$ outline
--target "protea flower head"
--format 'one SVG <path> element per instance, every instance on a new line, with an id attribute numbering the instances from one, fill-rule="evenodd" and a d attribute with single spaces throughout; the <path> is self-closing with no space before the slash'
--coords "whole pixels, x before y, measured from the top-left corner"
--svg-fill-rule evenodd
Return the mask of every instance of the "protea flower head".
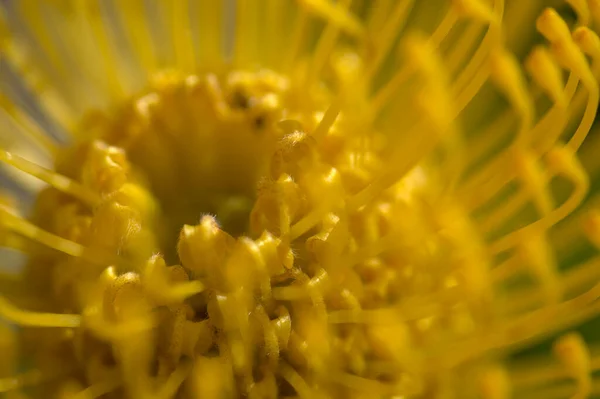
<path id="1" fill-rule="evenodd" d="M 599 99 L 600 49 L 600 0 L 420 0 L 4 0 L 0 2 L 0 238 L 2 266 L 0 280 L 0 390 L 7 398 L 126 399 L 207 398 L 428 398 L 480 399 L 585 398 L 600 394 L 599 304 L 600 290 L 600 214 L 597 193 L 600 181 L 600 140 L 593 126 Z"/>

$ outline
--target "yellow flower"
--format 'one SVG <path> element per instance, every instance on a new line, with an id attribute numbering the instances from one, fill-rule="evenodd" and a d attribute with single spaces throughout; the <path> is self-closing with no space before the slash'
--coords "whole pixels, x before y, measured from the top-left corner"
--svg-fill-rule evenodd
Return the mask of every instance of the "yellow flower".
<path id="1" fill-rule="evenodd" d="M 600 211 L 597 192 L 600 181 L 600 139 L 593 125 L 599 100 L 600 50 L 600 1 L 408 0 L 37 0 L 0 1 L 0 122 L 0 259 L 0 392 L 11 398 L 279 398 L 585 398 L 600 394 L 598 331 L 600 307 Z"/>

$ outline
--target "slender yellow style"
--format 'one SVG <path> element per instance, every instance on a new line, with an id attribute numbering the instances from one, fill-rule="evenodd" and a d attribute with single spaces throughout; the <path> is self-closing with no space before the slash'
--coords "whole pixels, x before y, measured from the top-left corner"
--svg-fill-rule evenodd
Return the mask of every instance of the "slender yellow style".
<path id="1" fill-rule="evenodd" d="M 600 397 L 600 126 L 595 122 L 600 96 L 600 0 L 0 0 L 0 398 L 118 399 L 555 399 Z"/>

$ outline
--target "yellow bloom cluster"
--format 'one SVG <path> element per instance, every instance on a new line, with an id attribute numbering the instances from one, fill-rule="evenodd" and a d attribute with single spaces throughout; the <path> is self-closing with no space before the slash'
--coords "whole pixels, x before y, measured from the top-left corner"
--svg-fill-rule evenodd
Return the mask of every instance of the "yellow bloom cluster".
<path id="1" fill-rule="evenodd" d="M 24 254 L 23 269 L 13 275 L 0 264 L 0 392 L 8 398 L 129 399 L 206 398 L 330 398 L 581 399 L 600 395 L 600 351 L 593 330 L 600 307 L 600 210 L 595 192 L 600 176 L 600 142 L 593 125 L 599 103 L 600 49 L 600 0 L 568 0 L 554 4 L 497 0 L 197 0 L 148 1 L 44 0 L 33 2 L 7 0 L 0 4 L 0 43 L 3 90 L 0 94 L 0 255 Z"/>

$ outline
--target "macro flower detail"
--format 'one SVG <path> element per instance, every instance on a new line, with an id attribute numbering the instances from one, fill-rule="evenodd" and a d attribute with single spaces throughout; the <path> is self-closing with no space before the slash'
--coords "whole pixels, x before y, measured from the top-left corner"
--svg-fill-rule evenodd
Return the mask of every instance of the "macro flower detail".
<path id="1" fill-rule="evenodd" d="M 599 100 L 600 2 L 596 0 L 535 1 L 475 0 L 197 0 L 40 0 L 33 2 L 6 0 L 0 2 L 0 292 L 0 393 L 9 398 L 130 399 L 205 398 L 340 398 L 581 399 L 599 396 L 600 205 L 598 196 L 600 139 L 595 121 Z"/>

